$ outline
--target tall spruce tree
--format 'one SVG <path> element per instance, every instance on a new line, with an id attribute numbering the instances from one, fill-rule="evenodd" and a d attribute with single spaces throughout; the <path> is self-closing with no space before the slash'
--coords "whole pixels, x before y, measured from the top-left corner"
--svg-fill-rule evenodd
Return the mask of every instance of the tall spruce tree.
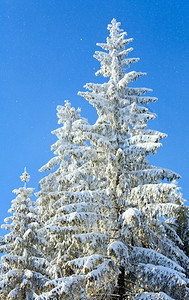
<path id="1" fill-rule="evenodd" d="M 43 237 L 40 232 L 42 225 L 39 213 L 36 208 L 34 202 L 30 200 L 33 190 L 32 188 L 26 188 L 26 182 L 28 182 L 30 178 L 29 174 L 27 173 L 25 168 L 25 172 L 22 174 L 21 179 L 25 184 L 25 186 L 12 191 L 18 196 L 12 201 L 11 209 L 10 207 L 9 211 L 13 215 L 4 219 L 5 223 L 1 227 L 10 231 L 5 237 L 0 249 L 1 253 L 6 253 L 1 257 L 0 268 L 1 275 L 0 278 L 0 299 L 5 300 L 9 299 L 30 300 L 35 299 L 35 297 L 47 289 L 45 285 L 49 280 L 50 278 L 48 270 L 49 264 L 45 256 L 43 249 L 47 242 Z"/>
<path id="2" fill-rule="evenodd" d="M 184 201 L 175 180 L 181 177 L 170 170 L 150 165 L 147 159 L 149 152 L 154 154 L 161 145 L 160 140 L 167 135 L 154 130 L 147 129 L 147 122 L 157 116 L 153 113 L 149 112 L 146 106 L 149 102 L 155 102 L 157 98 L 143 95 L 151 90 L 147 88 L 140 88 L 130 87 L 130 83 L 146 73 L 132 71 L 127 73 L 127 68 L 140 59 L 126 57 L 132 48 L 124 49 L 133 39 L 125 39 L 126 33 L 119 28 L 120 24 L 114 18 L 108 28 L 110 35 L 106 43 L 96 44 L 107 51 L 103 52 L 96 51 L 95 56 L 101 63 L 101 69 L 95 74 L 110 78 L 103 84 L 88 83 L 85 87 L 90 91 L 79 93 L 97 109 L 98 119 L 94 125 L 90 125 L 80 117 L 75 116 L 76 112 L 68 103 L 63 107 L 58 107 L 60 123 L 64 123 L 63 127 L 55 131 L 59 141 L 53 147 L 57 156 L 41 169 L 51 169 L 57 162 L 60 167 L 41 181 L 41 189 L 38 202 L 45 217 L 45 226 L 52 242 L 50 254 L 55 247 L 52 259 L 52 266 L 59 271 L 54 273 L 54 280 L 47 284 L 52 290 L 40 296 L 37 299 L 181 299 L 189 298 L 188 281 L 188 258 L 183 251 L 187 233 L 187 221 L 182 221 L 181 212 L 184 208 Z M 178 226 L 182 223 L 182 231 Z"/>
<path id="3" fill-rule="evenodd" d="M 40 169 L 41 171 L 50 170 L 57 166 L 56 170 L 43 178 L 40 183 L 41 185 L 41 191 L 37 193 L 38 197 L 37 203 L 42 215 L 47 237 L 49 237 L 49 244 L 46 250 L 48 257 L 51 261 L 51 273 L 54 278 L 47 286 L 55 287 L 51 291 L 39 296 L 38 299 L 48 299 L 52 297 L 64 299 L 74 299 L 74 297 L 80 297 L 80 299 L 85 299 L 86 295 L 82 286 L 86 284 L 86 277 L 80 270 L 86 268 L 85 273 L 89 273 L 93 266 L 104 260 L 104 255 L 92 256 L 95 246 L 95 238 L 100 241 L 104 238 L 104 235 L 97 234 L 98 230 L 97 226 L 102 225 L 104 217 L 99 212 L 98 193 L 96 190 L 98 187 L 95 178 L 97 171 L 92 162 L 97 158 L 95 150 L 86 143 L 86 138 L 84 132 L 88 131 L 90 127 L 86 119 L 80 117 L 80 109 L 75 110 L 68 101 L 65 101 L 65 106 L 57 106 L 59 123 L 64 125 L 51 133 L 56 134 L 58 140 L 52 147 L 56 156 Z M 93 245 L 82 249 L 79 242 L 81 238 L 86 243 L 90 238 L 93 234 Z M 95 201 L 91 200 L 97 195 Z M 79 270 L 75 271 L 78 267 Z"/>
<path id="4" fill-rule="evenodd" d="M 157 149 L 161 146 L 160 139 L 167 136 L 155 130 L 147 129 L 147 121 L 157 116 L 147 110 L 146 104 L 157 100 L 156 98 L 142 95 L 151 90 L 146 88 L 135 88 L 127 86 L 133 81 L 146 73 L 125 70 L 139 58 L 125 58 L 132 48 L 124 48 L 133 39 L 125 39 L 126 33 L 119 28 L 120 24 L 114 18 L 108 27 L 110 34 L 106 43 L 96 44 L 108 52 L 96 52 L 95 56 L 101 63 L 101 68 L 97 73 L 109 78 L 108 82 L 101 84 L 88 83 L 85 87 L 92 92 L 80 92 L 79 94 L 89 101 L 97 110 L 99 117 L 93 129 L 98 134 L 97 139 L 101 141 L 102 152 L 106 154 L 103 162 L 104 166 L 104 186 L 108 198 L 112 205 L 112 209 L 109 213 L 116 221 L 112 229 L 116 240 L 109 248 L 109 253 L 116 253 L 118 240 L 128 248 L 128 264 L 122 262 L 119 257 L 117 263 L 121 272 L 118 278 L 117 294 L 122 299 L 127 296 L 133 298 L 134 294 L 141 293 L 141 299 L 152 297 L 157 298 L 165 297 L 157 293 L 163 292 L 176 299 L 187 299 L 188 293 L 186 273 L 188 277 L 188 259 L 182 250 L 183 244 L 179 236 L 169 220 L 176 217 L 184 202 L 175 181 L 180 176 L 170 170 L 150 165 L 147 159 L 149 153 L 155 154 Z M 98 143 L 96 139 L 91 143 Z"/>

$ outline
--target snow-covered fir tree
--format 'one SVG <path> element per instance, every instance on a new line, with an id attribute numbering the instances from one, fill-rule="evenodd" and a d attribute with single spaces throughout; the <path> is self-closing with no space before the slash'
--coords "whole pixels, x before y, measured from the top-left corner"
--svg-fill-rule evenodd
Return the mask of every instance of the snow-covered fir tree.
<path id="1" fill-rule="evenodd" d="M 112 209 L 109 213 L 111 218 L 116 220 L 115 225 L 111 228 L 114 232 L 115 240 L 109 247 L 109 254 L 113 253 L 117 255 L 117 264 L 120 270 L 118 281 L 117 293 L 121 297 L 135 297 L 133 293 L 147 292 L 140 297 L 149 299 L 151 292 L 165 292 L 168 296 L 178 299 L 188 299 L 188 280 L 185 273 L 188 277 L 188 258 L 182 250 L 184 244 L 171 224 L 170 220 L 176 217 L 184 202 L 175 181 L 180 176 L 170 170 L 150 165 L 147 159 L 149 153 L 155 154 L 157 149 L 161 146 L 160 140 L 167 135 L 147 128 L 147 121 L 157 116 L 149 111 L 145 105 L 158 99 L 143 95 L 151 89 L 143 88 L 134 88 L 127 85 L 146 73 L 132 71 L 127 73 L 127 68 L 133 63 L 138 61 L 138 58 L 127 58 L 128 53 L 133 49 L 124 47 L 133 39 L 125 39 L 126 33 L 119 28 L 120 24 L 114 18 L 108 27 L 110 34 L 106 43 L 96 44 L 108 52 L 96 51 L 95 56 L 101 63 L 101 68 L 97 73 L 109 78 L 108 82 L 101 84 L 88 83 L 85 87 L 91 91 L 78 93 L 89 101 L 97 110 L 99 117 L 93 128 L 93 141 L 89 141 L 105 154 L 104 161 L 104 187 L 107 197 L 107 201 L 112 202 Z M 118 254 L 125 246 L 128 250 L 127 264 Z M 161 297 L 157 294 L 151 297 Z M 122 243 L 119 247 L 117 243 Z"/>
<path id="2" fill-rule="evenodd" d="M 90 127 L 86 119 L 81 118 L 79 109 L 75 110 L 68 101 L 65 101 L 65 106 L 57 106 L 59 123 L 64 125 L 51 133 L 57 135 L 58 141 L 51 146 L 56 156 L 40 169 L 40 171 L 50 170 L 57 165 L 56 170 L 45 177 L 40 181 L 41 189 L 39 193 L 37 203 L 41 211 L 44 227 L 46 234 L 49 238 L 49 244 L 46 250 L 49 259 L 51 259 L 51 273 L 55 278 L 48 286 L 55 287 L 52 291 L 41 296 L 37 299 L 47 299 L 50 297 L 58 297 L 61 295 L 62 299 L 74 299 L 75 295 L 85 298 L 85 293 L 81 286 L 86 280 L 85 276 L 81 275 L 68 276 L 75 273 L 72 269 L 72 265 L 77 264 L 81 264 L 80 259 L 85 263 L 85 268 L 89 270 L 96 264 L 104 260 L 104 255 L 90 256 L 94 252 L 95 244 L 90 247 L 81 248 L 80 243 L 80 239 L 87 241 L 92 233 L 94 239 L 104 238 L 103 234 L 97 235 L 98 230 L 97 225 L 103 231 L 104 216 L 99 213 L 100 202 L 98 204 L 98 185 L 95 179 L 98 172 L 93 163 L 97 158 L 95 150 L 86 143 L 86 138 L 83 132 L 89 130 Z M 83 128 L 79 132 L 78 128 Z M 95 197 L 96 201 L 91 200 Z"/>
<path id="3" fill-rule="evenodd" d="M 43 249 L 47 242 L 46 242 L 40 232 L 42 225 L 39 213 L 36 208 L 33 201 L 30 198 L 34 188 L 26 188 L 26 183 L 29 181 L 30 177 L 25 168 L 24 173 L 20 176 L 21 180 L 25 183 L 23 187 L 12 191 L 17 195 L 13 201 L 9 212 L 13 215 L 4 219 L 5 223 L 1 227 L 9 231 L 9 233 L 5 235 L 4 240 L 1 244 L 0 251 L 5 254 L 1 257 L 0 268 L 0 299 L 8 299 L 31 300 L 41 293 L 47 290 L 45 285 L 49 280 L 50 278 L 48 270 L 49 264 L 45 256 Z"/>
<path id="4" fill-rule="evenodd" d="M 95 56 L 101 63 L 101 69 L 95 74 L 110 78 L 103 84 L 88 83 L 85 87 L 90 91 L 79 93 L 97 109 L 98 118 L 95 124 L 91 126 L 84 119 L 72 117 L 71 110 L 75 115 L 75 111 L 67 102 L 65 107 L 58 107 L 60 123 L 64 123 L 63 127 L 55 131 L 59 140 L 53 147 L 57 156 L 41 169 L 51 169 L 57 162 L 60 167 L 42 180 L 38 202 L 43 211 L 47 211 L 45 227 L 50 234 L 50 240 L 54 241 L 55 253 L 52 262 L 56 271 L 54 275 L 54 279 L 51 283 L 52 290 L 38 297 L 38 299 L 90 299 L 187 299 L 189 294 L 188 285 L 188 258 L 183 251 L 184 247 L 182 240 L 186 233 L 186 229 L 180 233 L 176 226 L 180 220 L 180 212 L 184 207 L 184 201 L 175 180 L 181 176 L 169 170 L 151 165 L 146 158 L 150 152 L 154 154 L 161 145 L 160 140 L 167 135 L 154 130 L 147 129 L 147 121 L 156 118 L 155 114 L 148 111 L 146 104 L 156 101 L 157 98 L 145 95 L 151 89 L 130 87 L 130 83 L 146 73 L 126 71 L 132 63 L 137 62 L 138 58 L 127 58 L 127 54 L 134 49 L 125 47 L 133 39 L 125 39 L 126 33 L 119 28 L 120 24 L 114 18 L 108 27 L 110 34 L 106 43 L 96 44 L 107 52 L 96 51 Z M 71 111 L 65 115 L 66 109 Z"/>
<path id="5" fill-rule="evenodd" d="M 59 140 L 52 147 L 56 156 L 48 162 L 45 166 L 41 168 L 41 171 L 49 170 L 58 165 L 57 171 L 51 173 L 41 180 L 41 191 L 37 194 L 39 198 L 37 201 L 44 219 L 44 227 L 50 242 L 47 251 L 51 260 L 51 272 L 55 279 L 46 285 L 54 287 L 51 292 L 48 292 L 38 297 L 38 299 L 48 299 L 52 297 L 64 299 L 88 299 L 86 294 L 91 294 L 95 289 L 93 282 L 98 277 L 102 287 L 106 286 L 106 290 L 110 288 L 111 278 L 116 275 L 115 270 L 118 272 L 118 268 L 112 258 L 107 255 L 107 247 L 104 247 L 110 237 L 107 236 L 108 211 L 109 205 L 101 204 L 104 191 L 100 186 L 99 175 L 102 163 L 95 147 L 89 146 L 86 142 L 86 136 L 92 135 L 91 127 L 84 118 L 80 118 L 80 111 L 71 107 L 67 100 L 64 106 L 58 106 L 58 111 L 57 115 L 59 119 L 58 123 L 63 123 L 62 127 L 54 131 Z M 54 182 L 53 189 L 49 190 L 50 182 Z M 86 291 L 82 288 L 87 285 Z"/>

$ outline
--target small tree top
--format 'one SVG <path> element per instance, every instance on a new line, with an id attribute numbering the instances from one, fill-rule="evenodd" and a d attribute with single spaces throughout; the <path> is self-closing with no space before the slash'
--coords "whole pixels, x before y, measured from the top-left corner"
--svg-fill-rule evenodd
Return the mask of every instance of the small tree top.
<path id="1" fill-rule="evenodd" d="M 26 182 L 29 182 L 30 178 L 30 175 L 27 173 L 26 168 L 26 166 L 24 170 L 24 171 L 20 177 L 21 181 L 23 181 L 25 184 L 25 188 L 26 186 Z"/>

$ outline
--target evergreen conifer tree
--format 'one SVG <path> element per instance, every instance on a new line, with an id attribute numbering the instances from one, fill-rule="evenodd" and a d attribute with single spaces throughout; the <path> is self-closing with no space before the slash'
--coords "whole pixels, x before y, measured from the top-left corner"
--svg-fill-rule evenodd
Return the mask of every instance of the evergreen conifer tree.
<path id="1" fill-rule="evenodd" d="M 79 93 L 97 109 L 98 118 L 95 124 L 91 125 L 78 119 L 72 119 L 69 114 L 59 122 L 65 125 L 57 131 L 59 140 L 55 145 L 55 154 L 59 154 L 53 161 L 58 161 L 61 167 L 58 172 L 47 176 L 44 180 L 47 184 L 47 190 L 43 194 L 43 186 L 39 196 L 39 205 L 44 207 L 44 212 L 50 208 L 43 199 L 48 199 L 53 204 L 47 217 L 46 225 L 55 241 L 54 247 L 59 249 L 54 258 L 61 271 L 51 283 L 52 290 L 38 297 L 40 299 L 96 299 L 187 299 L 189 295 L 188 284 L 188 258 L 183 251 L 183 242 L 186 237 L 186 221 L 182 231 L 175 228 L 174 220 L 181 223 L 180 212 L 184 207 L 184 201 L 175 180 L 181 177 L 170 170 L 150 165 L 147 159 L 149 152 L 154 154 L 161 145 L 160 140 L 167 135 L 154 130 L 147 129 L 147 121 L 156 117 L 154 113 L 149 112 L 146 106 L 149 102 L 155 102 L 157 98 L 143 95 L 151 90 L 147 88 L 141 88 L 129 87 L 130 83 L 146 73 L 132 71 L 127 73 L 127 68 L 140 59 L 127 57 L 132 48 L 124 49 L 133 39 L 125 39 L 126 33 L 119 28 L 120 24 L 114 18 L 108 27 L 110 34 L 106 43 L 96 44 L 108 52 L 96 52 L 95 56 L 101 63 L 101 69 L 95 74 L 110 78 L 107 82 L 100 84 L 88 83 L 85 87 L 90 91 Z M 67 123 L 72 124 L 69 128 L 68 134 L 72 140 L 65 139 Z M 53 166 L 52 160 L 43 169 Z M 49 184 L 48 177 L 53 179 L 53 185 Z M 67 165 L 67 161 L 71 167 L 71 173 Z M 66 108 L 61 108 L 64 114 Z"/>
<path id="2" fill-rule="evenodd" d="M 124 39 L 126 33 L 119 28 L 120 24 L 114 18 L 108 27 L 110 34 L 106 43 L 96 44 L 108 52 L 96 52 L 95 56 L 101 63 L 101 68 L 97 73 L 109 78 L 108 82 L 101 84 L 88 83 L 85 87 L 92 92 L 80 92 L 79 94 L 87 99 L 97 110 L 99 117 L 94 127 L 93 141 L 89 142 L 97 145 L 100 139 L 101 152 L 106 154 L 103 160 L 104 168 L 104 186 L 108 201 L 112 203 L 112 209 L 109 213 L 111 218 L 116 220 L 113 227 L 115 242 L 109 245 L 109 254 L 115 254 L 120 271 L 117 284 L 117 293 L 121 299 L 129 295 L 129 289 L 131 298 L 137 293 L 142 293 L 142 299 L 151 297 L 149 293 L 157 292 L 152 297 L 159 297 L 158 292 L 164 292 L 175 299 L 187 299 L 188 293 L 186 273 L 188 277 L 188 258 L 182 250 L 183 243 L 173 226 L 169 223 L 170 219 L 176 217 L 184 202 L 175 181 L 180 176 L 170 170 L 150 165 L 147 159 L 149 152 L 154 154 L 161 145 L 160 140 L 167 135 L 147 128 L 147 121 L 157 116 L 147 110 L 146 104 L 157 100 L 156 98 L 142 95 L 151 90 L 144 88 L 135 88 L 127 86 L 133 81 L 146 73 L 125 70 L 134 62 L 138 62 L 138 58 L 130 58 L 125 57 L 133 49 L 124 47 L 133 39 Z M 119 255 L 121 248 L 128 247 L 127 265 Z M 120 246 L 118 251 L 118 242 L 125 246 Z M 134 286 L 130 283 L 134 281 Z"/>
<path id="3" fill-rule="evenodd" d="M 51 272 L 55 279 L 46 285 L 54 287 L 51 291 L 39 296 L 38 299 L 47 299 L 50 297 L 65 299 L 88 299 L 82 286 L 87 285 L 87 290 L 92 288 L 94 290 L 94 284 L 89 284 L 97 277 L 101 278 L 101 285 L 108 284 L 111 280 L 112 271 L 117 268 L 113 260 L 107 256 L 107 248 L 102 245 L 110 239 L 104 234 L 108 217 L 103 214 L 104 206 L 100 202 L 102 198 L 99 183 L 99 173 L 101 162 L 98 158 L 95 147 L 87 145 L 86 140 L 86 136 L 92 136 L 91 127 L 84 118 L 80 118 L 79 111 L 71 107 L 67 100 L 64 106 L 58 106 L 58 111 L 57 115 L 59 119 L 58 123 L 63 123 L 62 127 L 54 131 L 59 140 L 52 146 L 57 156 L 50 160 L 41 170 L 51 169 L 57 164 L 59 168 L 41 180 L 41 190 L 38 194 L 39 197 L 37 201 L 42 213 L 46 215 L 45 226 L 46 232 L 49 237 L 50 245 L 46 251 L 50 254 L 51 262 Z M 50 192 L 48 183 L 49 179 L 57 184 L 56 184 Z M 97 265 L 99 270 L 93 270 Z M 106 279 L 103 269 L 107 275 Z M 82 247 L 84 243 L 86 247 Z"/>
<path id="4" fill-rule="evenodd" d="M 29 174 L 25 170 L 21 177 L 20 175 L 22 181 L 25 183 L 25 186 L 12 191 L 18 196 L 12 201 L 11 209 L 10 207 L 9 211 L 13 216 L 5 218 L 5 224 L 1 227 L 10 231 L 5 237 L 0 249 L 5 254 L 1 257 L 0 270 L 1 274 L 0 281 L 0 299 L 8 299 L 31 300 L 33 299 L 42 292 L 46 290 L 45 284 L 50 279 L 48 270 L 49 264 L 45 256 L 43 249 L 46 242 L 40 233 L 40 230 L 42 226 L 39 213 L 36 208 L 33 201 L 30 200 L 33 190 L 32 188 L 26 188 L 26 182 L 28 182 L 30 178 Z"/>

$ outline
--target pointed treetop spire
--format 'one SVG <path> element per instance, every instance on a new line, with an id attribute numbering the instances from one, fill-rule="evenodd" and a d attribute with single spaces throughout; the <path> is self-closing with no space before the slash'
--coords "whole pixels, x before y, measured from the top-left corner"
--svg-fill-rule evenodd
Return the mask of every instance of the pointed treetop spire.
<path id="1" fill-rule="evenodd" d="M 111 22 L 111 24 L 108 24 L 107 28 L 110 32 L 111 39 L 112 38 L 117 34 L 118 36 L 120 32 L 123 32 L 123 29 L 121 29 L 118 27 L 122 24 L 119 22 L 118 23 L 114 17 Z M 125 33 L 124 31 L 124 35 L 127 35 L 126 31 Z"/>
<path id="2" fill-rule="evenodd" d="M 26 186 L 26 182 L 29 182 L 30 178 L 30 175 L 27 173 L 26 168 L 26 166 L 24 170 L 24 171 L 20 177 L 20 178 L 25 184 L 25 188 Z"/>
<path id="3" fill-rule="evenodd" d="M 116 21 L 116 19 L 113 19 L 107 28 L 110 32 L 110 33 L 106 40 L 106 43 L 97 43 L 97 46 L 100 46 L 104 50 L 108 52 L 100 51 L 95 51 L 94 57 L 99 60 L 101 65 L 100 69 L 94 75 L 101 75 L 105 77 L 110 77 L 111 83 L 113 81 L 117 83 L 124 77 L 126 69 L 129 67 L 131 63 L 137 62 L 140 58 L 127 58 L 128 53 L 134 49 L 131 47 L 126 49 L 126 45 L 133 41 L 133 38 L 124 38 L 128 34 L 120 28 L 121 23 Z M 133 78 L 129 81 L 131 81 L 137 77 L 137 74 L 133 74 L 135 78 Z"/>

